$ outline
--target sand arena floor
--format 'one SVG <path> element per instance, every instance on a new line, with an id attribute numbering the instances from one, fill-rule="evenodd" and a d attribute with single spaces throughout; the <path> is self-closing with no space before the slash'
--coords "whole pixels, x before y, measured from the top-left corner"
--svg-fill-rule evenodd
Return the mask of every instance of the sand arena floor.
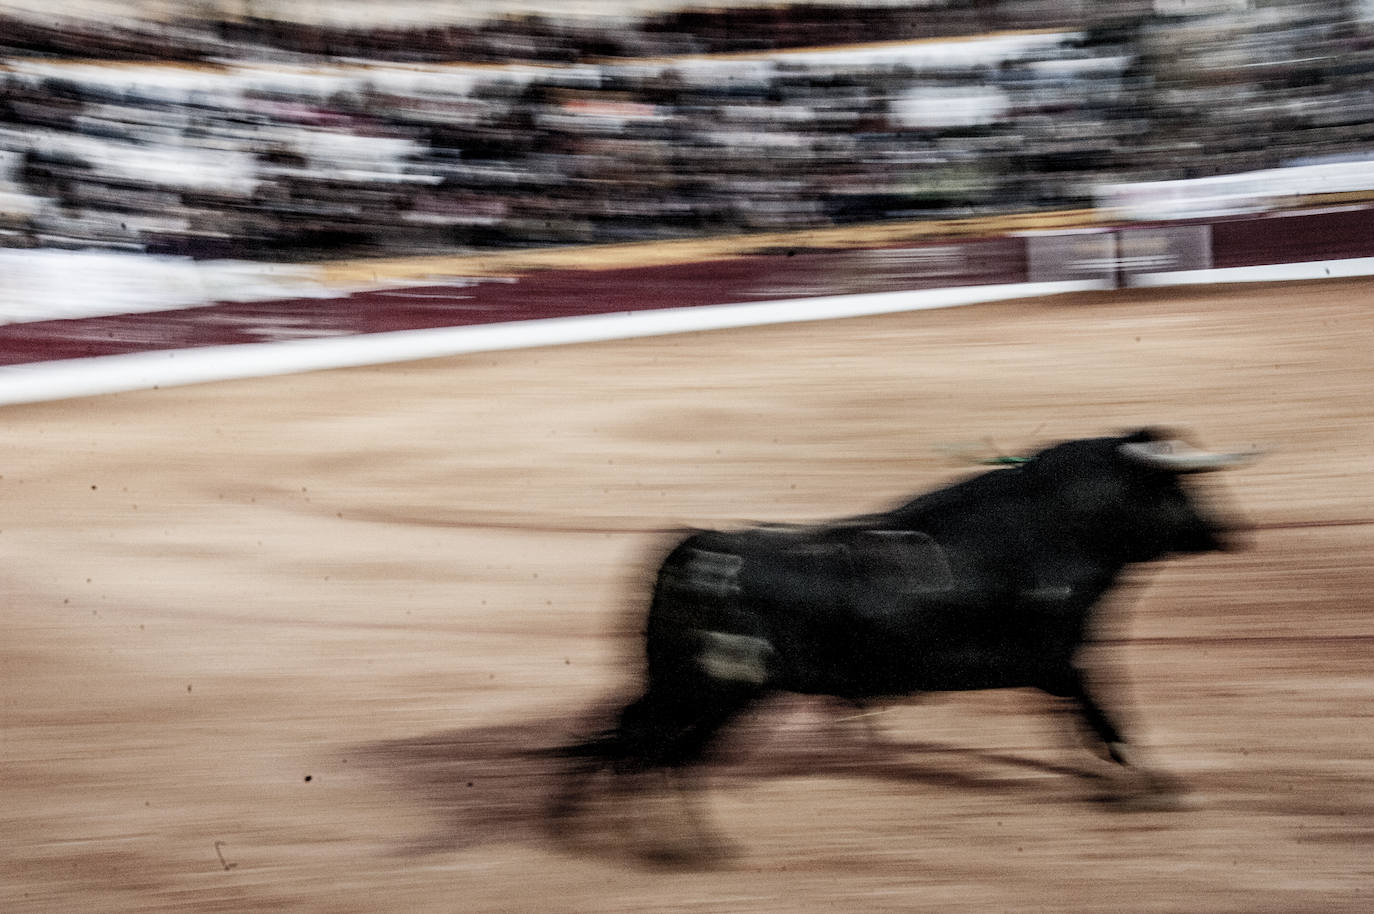
<path id="1" fill-rule="evenodd" d="M 0 909 L 10 912 L 304 912 L 1365 911 L 1374 906 L 1374 623 L 1368 597 L 1374 574 L 1374 281 L 1091 294 L 896 316 L 524 351 L 4 409 L 4 604 Z M 1100 802 L 1102 764 L 1071 744 L 1041 698 L 1021 692 L 952 696 L 897 706 L 878 718 L 883 743 L 836 721 L 834 708 L 781 701 L 744 722 L 708 781 L 707 806 L 739 854 L 711 870 L 659 868 L 638 858 L 621 811 L 597 810 L 606 834 L 579 851 L 549 841 L 540 816 L 553 768 L 528 751 L 563 741 L 606 700 L 631 688 L 643 564 L 673 524 L 812 519 L 872 509 L 963 473 L 940 447 L 990 440 L 1005 450 L 1160 421 L 1192 429 L 1204 444 L 1272 447 L 1268 460 L 1224 479 L 1225 499 L 1258 526 L 1250 551 L 1156 566 L 1110 604 L 1093 662 L 1150 758 L 1191 785 L 1193 802 L 1180 811 L 1131 810 Z"/>

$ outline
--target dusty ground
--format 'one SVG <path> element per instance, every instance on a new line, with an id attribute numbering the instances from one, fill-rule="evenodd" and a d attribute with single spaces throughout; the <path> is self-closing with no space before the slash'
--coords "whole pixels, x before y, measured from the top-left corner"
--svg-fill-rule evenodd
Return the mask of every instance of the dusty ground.
<path id="1" fill-rule="evenodd" d="M 879 318 L 500 354 L 6 409 L 4 413 L 4 622 L 0 911 L 251 912 L 1365 911 L 1374 908 L 1374 624 L 1368 603 L 1374 562 L 1373 281 L 1073 297 Z M 744 519 L 807 519 L 871 509 L 962 472 L 936 447 L 990 439 L 1004 449 L 1162 420 L 1192 428 L 1205 444 L 1273 447 L 1269 460 L 1226 479 L 1229 500 L 1259 526 L 1252 551 L 1161 566 L 1108 608 L 1112 642 L 1095 650 L 1094 665 L 1120 692 L 1139 742 L 1194 789 L 1190 809 L 1136 812 L 1099 801 L 1098 762 L 1069 744 L 1039 699 L 1020 693 L 955 696 L 895 708 L 879 719 L 887 745 L 873 746 L 829 709 L 784 702 L 747 723 L 710 783 L 709 808 L 740 854 L 712 871 L 664 869 L 640 861 L 607 812 L 605 839 L 578 853 L 545 838 L 539 811 L 551 784 L 549 762 L 525 751 L 563 741 L 598 705 L 633 682 L 633 613 L 642 563 L 667 525 Z"/>

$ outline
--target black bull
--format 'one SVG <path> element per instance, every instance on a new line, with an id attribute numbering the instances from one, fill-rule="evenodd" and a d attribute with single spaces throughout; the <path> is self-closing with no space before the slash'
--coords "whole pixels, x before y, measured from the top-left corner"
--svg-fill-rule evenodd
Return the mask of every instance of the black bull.
<path id="1" fill-rule="evenodd" d="M 1077 661 L 1097 605 L 1129 564 L 1225 548 L 1227 529 L 1190 490 L 1187 474 L 1239 464 L 1243 456 L 1205 454 L 1148 428 L 1127 436 L 1073 440 L 1050 447 L 1014 467 L 992 470 L 914 499 L 890 511 L 814 527 L 766 526 L 732 532 L 694 531 L 679 542 L 659 568 L 647 621 L 644 693 L 622 710 L 614 728 L 561 751 L 578 761 L 553 809 L 557 821 L 564 822 L 579 804 L 587 777 L 605 767 L 620 773 L 657 769 L 672 771 L 697 760 L 719 730 L 760 697 L 778 691 L 836 696 L 853 701 L 923 692 L 1028 687 L 1071 700 L 1112 759 L 1129 766 L 1128 750 L 1118 726 L 1089 691 Z"/>

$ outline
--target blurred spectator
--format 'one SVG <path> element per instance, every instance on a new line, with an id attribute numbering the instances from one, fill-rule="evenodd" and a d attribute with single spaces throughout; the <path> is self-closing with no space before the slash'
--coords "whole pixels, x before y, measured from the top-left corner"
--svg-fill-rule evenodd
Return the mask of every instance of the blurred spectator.
<path id="1" fill-rule="evenodd" d="M 208 256 L 308 257 L 365 250 L 413 251 L 634 240 L 1087 206 L 1098 182 L 1173 178 L 1270 167 L 1298 158 L 1367 152 L 1374 146 L 1374 42 L 1343 4 L 1283 3 L 1192 18 L 1145 15 L 1137 3 L 1085 30 L 785 54 L 778 48 L 871 37 L 876 23 L 901 38 L 919 31 L 909 10 L 843 8 L 824 30 L 812 6 L 666 16 L 602 30 L 591 20 L 521 19 L 476 26 L 356 32 L 257 21 L 61 32 L 29 25 L 9 32 L 10 49 L 172 60 L 254 56 L 215 68 L 100 66 L 13 56 L 0 75 L 0 245 L 110 246 Z M 957 24 L 994 29 L 998 4 L 948 4 L 945 16 L 921 20 L 926 34 Z M 647 54 L 727 50 L 767 50 L 765 56 L 658 59 Z M 454 58 L 508 62 L 499 67 L 374 62 Z M 339 55 L 373 60 L 319 63 Z"/>

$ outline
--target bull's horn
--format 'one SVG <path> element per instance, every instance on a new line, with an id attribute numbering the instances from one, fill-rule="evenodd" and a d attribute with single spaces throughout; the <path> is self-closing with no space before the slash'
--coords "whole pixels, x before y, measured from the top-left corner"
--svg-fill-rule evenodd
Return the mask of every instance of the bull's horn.
<path id="1" fill-rule="evenodd" d="M 1180 440 L 1166 440 L 1162 441 L 1120 444 L 1119 451 L 1129 459 L 1162 470 L 1179 473 L 1209 472 L 1238 467 L 1253 462 L 1262 455 L 1259 451 L 1228 453 L 1214 453 L 1200 450 Z"/>

